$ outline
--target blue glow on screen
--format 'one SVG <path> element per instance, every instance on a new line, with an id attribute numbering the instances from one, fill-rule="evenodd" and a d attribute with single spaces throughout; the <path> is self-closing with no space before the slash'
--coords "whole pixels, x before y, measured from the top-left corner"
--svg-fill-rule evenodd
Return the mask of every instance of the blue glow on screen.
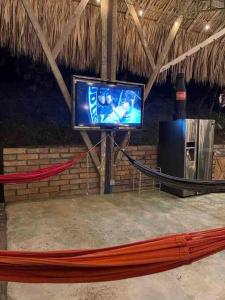
<path id="1" fill-rule="evenodd" d="M 76 84 L 76 125 L 81 126 L 119 126 L 140 127 L 142 124 L 143 87 L 142 86 L 118 84 L 115 85 L 111 84 L 92 82 L 78 81 Z"/>

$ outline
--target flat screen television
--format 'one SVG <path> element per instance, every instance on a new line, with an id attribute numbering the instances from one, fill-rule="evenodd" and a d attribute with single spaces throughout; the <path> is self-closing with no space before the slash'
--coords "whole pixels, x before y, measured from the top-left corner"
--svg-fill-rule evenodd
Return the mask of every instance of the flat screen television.
<path id="1" fill-rule="evenodd" d="M 73 76 L 73 129 L 138 129 L 142 127 L 143 119 L 143 103 L 144 85 L 117 81 L 115 82 L 104 81 L 100 79 Z"/>

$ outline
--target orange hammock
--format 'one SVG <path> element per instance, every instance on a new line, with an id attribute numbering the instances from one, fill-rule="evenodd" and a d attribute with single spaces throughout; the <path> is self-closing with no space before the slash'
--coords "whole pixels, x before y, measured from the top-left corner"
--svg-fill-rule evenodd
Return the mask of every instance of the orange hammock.
<path id="1" fill-rule="evenodd" d="M 141 276 L 165 271 L 191 263 L 213 254 L 217 252 L 225 250 L 225 228 L 184 234 L 173 235 L 120 246 L 100 249 L 68 251 L 40 252 L 6 251 L 0 251 L 0 281 L 4 281 L 30 283 L 80 283 L 109 281 Z"/>

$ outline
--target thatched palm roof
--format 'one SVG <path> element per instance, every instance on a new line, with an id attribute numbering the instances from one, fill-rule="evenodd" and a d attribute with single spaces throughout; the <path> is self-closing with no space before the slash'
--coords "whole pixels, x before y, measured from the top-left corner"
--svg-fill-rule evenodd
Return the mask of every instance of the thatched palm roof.
<path id="1" fill-rule="evenodd" d="M 79 26 L 75 29 L 66 43 L 58 58 L 58 62 L 71 66 L 77 69 L 92 69 L 99 73 L 100 67 L 100 57 L 99 57 L 101 42 L 100 27 L 101 29 L 100 14 L 100 5 L 95 1 L 91 1 L 82 15 Z M 9 46 L 13 52 L 29 55 L 35 60 L 45 60 L 43 52 L 23 7 L 20 0 L 0 0 L 0 46 Z M 188 13 L 178 34 L 173 44 L 166 62 L 180 55 L 200 42 L 204 40 L 214 32 L 225 27 L 225 10 L 217 10 L 209 12 L 199 13 L 195 12 L 196 5 L 195 1 L 189 1 L 189 5 L 190 13 Z M 144 16 L 141 20 L 149 46 L 156 60 L 162 48 L 169 31 L 177 15 L 177 0 L 136 0 L 135 7 L 144 11 Z M 118 69 L 125 69 L 142 76 L 150 76 L 150 68 L 138 37 L 136 29 L 132 19 L 127 12 L 127 8 L 124 0 L 119 0 L 118 29 Z M 198 82 L 205 82 L 209 81 L 212 84 L 216 83 L 221 86 L 225 86 L 225 37 L 224 37 L 203 49 L 177 66 L 173 67 L 173 71 L 185 70 L 187 80 L 194 79 Z M 75 9 L 80 0 L 31 0 L 33 7 L 43 29 L 47 36 L 49 44 L 53 48 L 56 42 L 59 37 L 63 27 L 69 16 Z M 164 80 L 166 77 L 166 71 L 159 76 L 159 80 Z M 205 32 L 204 27 L 208 22 L 211 28 Z"/>

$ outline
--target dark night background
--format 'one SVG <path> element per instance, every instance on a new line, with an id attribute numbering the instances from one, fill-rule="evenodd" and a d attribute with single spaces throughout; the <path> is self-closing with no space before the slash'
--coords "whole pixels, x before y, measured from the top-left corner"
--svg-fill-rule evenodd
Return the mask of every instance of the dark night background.
<path id="1" fill-rule="evenodd" d="M 13 57 L 7 49 L 0 49 L 0 101 L 1 105 L 0 116 L 0 143 L 5 147 L 49 145 L 61 145 L 83 143 L 78 132 L 71 130 L 71 117 L 57 84 L 50 70 L 45 66 L 41 64 L 32 62 L 31 58 L 23 57 Z M 132 144 L 156 144 L 158 139 L 158 121 L 169 120 L 173 119 L 174 103 L 174 88 L 169 77 L 166 83 L 154 87 L 145 106 L 144 128 L 141 133 L 135 131 L 132 135 Z M 222 89 L 217 86 L 210 87 L 208 83 L 202 84 L 196 84 L 193 82 L 187 85 L 188 102 L 187 109 L 188 117 L 193 118 L 211 118 L 216 120 L 216 143 L 224 143 L 225 114 L 218 105 L 218 97 Z M 100 75 L 89 72 L 81 72 L 78 70 L 67 69 L 60 67 L 68 87 L 71 88 L 71 76 L 76 74 L 90 76 L 96 76 Z M 137 81 L 146 82 L 146 79 L 137 77 L 135 75 L 123 72 L 118 75 L 118 80 Z M 98 134 L 92 133 L 94 140 L 98 140 Z"/>

